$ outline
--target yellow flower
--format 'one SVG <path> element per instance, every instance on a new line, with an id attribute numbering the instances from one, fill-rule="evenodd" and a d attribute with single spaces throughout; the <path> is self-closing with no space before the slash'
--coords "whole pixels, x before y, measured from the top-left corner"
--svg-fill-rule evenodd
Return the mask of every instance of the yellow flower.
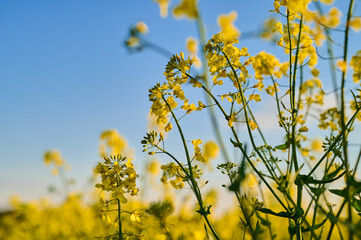
<path id="1" fill-rule="evenodd" d="M 217 158 L 217 157 L 219 154 L 219 148 L 216 142 L 212 141 L 207 141 L 204 145 L 203 149 L 204 155 L 204 156 L 207 160 L 210 159 Z"/>
<path id="2" fill-rule="evenodd" d="M 299 130 L 299 132 L 308 132 L 308 130 L 307 126 L 302 126 Z"/>
<path id="3" fill-rule="evenodd" d="M 58 167 L 64 165 L 65 161 L 62 157 L 60 152 L 57 150 L 53 150 L 45 152 L 44 157 L 44 164 L 46 165 L 50 165 L 52 163 L 56 166 Z"/>
<path id="4" fill-rule="evenodd" d="M 172 125 L 173 124 L 169 123 L 165 126 L 165 131 L 168 132 L 172 129 Z"/>
<path id="5" fill-rule="evenodd" d="M 234 39 L 236 39 L 240 37 L 240 31 L 234 26 L 234 22 L 237 18 L 237 12 L 235 11 L 233 11 L 228 14 L 229 15 L 224 14 L 219 16 L 217 20 L 219 26 L 220 26 L 223 37 L 225 41 L 230 41 Z"/>
<path id="6" fill-rule="evenodd" d="M 236 114 L 236 113 L 231 113 L 233 114 L 229 117 L 228 124 L 229 127 L 233 127 L 233 122 L 236 122 L 237 121 Z"/>
<path id="7" fill-rule="evenodd" d="M 361 78 L 361 51 L 358 51 L 352 58 L 350 62 L 350 66 L 353 71 L 353 81 L 356 83 L 358 83 Z"/>
<path id="8" fill-rule="evenodd" d="M 287 8 L 295 13 L 298 13 L 303 14 L 307 9 L 307 7 L 311 0 L 288 0 L 286 4 L 284 5 L 287 5 Z"/>
<path id="9" fill-rule="evenodd" d="M 121 153 L 126 149 L 128 145 L 127 140 L 120 135 L 117 130 L 113 129 L 111 129 L 103 132 L 100 137 L 99 151 L 101 156 L 105 157 L 109 155 L 116 155 Z"/>
<path id="10" fill-rule="evenodd" d="M 250 119 L 249 118 L 248 122 L 251 129 L 252 130 L 254 130 L 258 127 L 257 124 Z"/>
<path id="11" fill-rule="evenodd" d="M 157 159 L 153 159 L 155 160 L 151 160 L 148 164 L 147 167 L 147 171 L 153 175 L 155 176 L 159 174 L 160 168 L 160 163 Z"/>
<path id="12" fill-rule="evenodd" d="M 182 0 L 180 4 L 174 8 L 173 13 L 176 18 L 189 17 L 187 18 L 193 19 L 198 18 L 199 15 L 197 7 L 197 0 Z"/>
<path id="13" fill-rule="evenodd" d="M 359 32 L 361 29 L 361 17 L 354 17 L 350 22 L 349 24 L 352 29 L 357 32 Z"/>
<path id="14" fill-rule="evenodd" d="M 336 7 L 332 7 L 334 8 L 331 8 L 328 14 L 327 22 L 326 23 L 327 27 L 336 28 L 340 23 L 340 19 L 342 15 L 342 12 L 338 9 Z"/>
<path id="15" fill-rule="evenodd" d="M 197 55 L 198 49 L 198 43 L 196 39 L 192 37 L 188 37 L 186 40 L 186 48 L 187 50 L 193 58 L 193 60 L 194 66 L 198 68 L 202 66 L 202 62 L 201 61 Z"/>
<path id="16" fill-rule="evenodd" d="M 347 68 L 347 63 L 343 60 L 338 60 L 336 63 L 338 68 L 343 72 L 346 72 Z"/>
<path id="17" fill-rule="evenodd" d="M 139 39 L 136 37 L 131 37 L 126 40 L 126 45 L 129 47 L 135 47 L 139 45 Z"/>
<path id="18" fill-rule="evenodd" d="M 198 50 L 198 43 L 196 39 L 192 37 L 188 37 L 186 40 L 186 48 L 189 53 L 193 54 L 197 54 Z"/>
<path id="19" fill-rule="evenodd" d="M 256 102 L 260 102 L 261 100 L 261 98 L 259 94 L 250 94 L 249 98 L 250 102 L 251 100 L 255 100 Z"/>
<path id="20" fill-rule="evenodd" d="M 321 2 L 323 2 L 325 4 L 330 5 L 334 3 L 334 0 L 321 0 Z"/>
<path id="21" fill-rule="evenodd" d="M 141 214 L 140 210 L 136 209 L 138 210 L 133 211 L 130 216 L 130 220 L 133 222 L 136 222 L 141 223 L 141 217 L 140 219 Z"/>
<path id="22" fill-rule="evenodd" d="M 146 24 L 143 22 L 141 21 L 137 23 L 135 28 L 142 34 L 146 34 L 148 32 L 148 28 Z"/>
<path id="23" fill-rule="evenodd" d="M 313 151 L 318 152 L 323 152 L 323 148 L 322 147 L 323 143 L 322 139 L 318 138 L 315 138 L 311 143 L 310 147 Z"/>
<path id="24" fill-rule="evenodd" d="M 314 77 L 318 77 L 320 72 L 319 71 L 317 68 L 313 68 L 311 71 L 311 73 Z"/>
<path id="25" fill-rule="evenodd" d="M 264 86 L 263 82 L 262 81 L 258 81 L 258 83 L 252 86 L 255 88 L 259 89 L 261 92 Z"/>
<path id="26" fill-rule="evenodd" d="M 160 14 L 163 18 L 166 17 L 167 17 L 168 13 L 168 7 L 170 3 L 170 0 L 153 0 L 157 3 L 158 3 L 160 10 Z"/>

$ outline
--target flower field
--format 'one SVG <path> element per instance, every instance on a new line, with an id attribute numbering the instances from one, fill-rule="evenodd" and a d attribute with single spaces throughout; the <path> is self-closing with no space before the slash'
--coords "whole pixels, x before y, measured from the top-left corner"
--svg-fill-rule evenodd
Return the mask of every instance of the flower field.
<path id="1" fill-rule="evenodd" d="M 154 0 L 153 4 L 159 7 L 160 18 L 173 18 L 190 22 L 196 26 L 198 37 L 185 36 L 185 51 L 177 52 L 161 43 L 152 41 L 148 35 L 155 26 L 143 21 L 131 23 L 123 47 L 132 55 L 152 54 L 166 59 L 162 79 L 149 83 L 147 101 L 148 126 L 143 136 L 139 136 L 140 146 L 130 146 L 121 129 L 106 129 L 99 136 L 98 163 L 89 174 L 91 187 L 80 191 L 72 191 L 72 180 L 68 175 L 70 166 L 60 150 L 44 149 L 43 164 L 59 182 L 58 189 L 51 189 L 50 194 L 59 190 L 62 200 L 54 203 L 50 197 L 26 202 L 16 196 L 10 197 L 8 208 L 0 212 L 0 239 L 120 239 L 183 240 L 226 239 L 361 239 L 361 183 L 359 169 L 361 154 L 360 122 L 361 118 L 361 58 L 360 39 L 361 21 L 361 1 L 303 0 L 276 0 L 267 2 L 270 15 L 256 31 L 244 32 L 236 26 L 236 18 L 244 21 L 241 8 L 227 13 L 218 13 L 216 30 L 205 22 L 203 16 L 207 14 L 198 0 Z M 247 37 L 264 43 L 264 49 L 255 53 L 244 41 Z M 144 160 L 135 158 L 134 148 L 144 153 Z M 138 161 L 145 161 L 144 169 L 138 168 Z M 212 127 L 201 130 L 207 124 Z"/>

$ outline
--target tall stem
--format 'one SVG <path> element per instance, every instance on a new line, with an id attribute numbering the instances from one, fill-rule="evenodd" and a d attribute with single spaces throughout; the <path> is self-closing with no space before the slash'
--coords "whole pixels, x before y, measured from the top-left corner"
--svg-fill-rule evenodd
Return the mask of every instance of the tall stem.
<path id="1" fill-rule="evenodd" d="M 346 70 L 345 68 L 342 72 L 341 87 L 341 127 L 342 131 L 345 131 L 345 133 L 342 139 L 342 143 L 343 155 L 346 166 L 346 185 L 347 189 L 346 194 L 346 199 L 348 203 L 348 219 L 349 223 L 352 223 L 352 214 L 351 201 L 349 181 L 350 177 L 348 159 L 347 138 L 348 134 L 346 134 L 345 114 L 345 86 L 346 74 Z M 348 41 L 349 28 L 349 25 L 352 13 L 352 11 L 354 0 L 350 0 L 350 2 L 348 10 L 346 22 L 346 26 L 344 38 L 343 61 L 346 65 L 347 61 Z M 350 227 L 349 232 L 349 239 L 352 240 L 353 238 L 353 232 Z"/>
<path id="2" fill-rule="evenodd" d="M 202 69 L 203 73 L 202 75 L 204 79 L 204 84 L 207 89 L 211 89 L 210 88 L 208 69 L 208 62 L 204 48 L 206 44 L 207 39 L 205 27 L 202 19 L 200 15 L 201 14 L 198 14 L 198 18 L 196 20 L 201 44 L 202 64 Z M 229 162 L 230 160 L 228 153 L 223 140 L 219 125 L 216 118 L 215 112 L 213 108 L 209 108 L 209 111 L 208 111 L 212 126 L 212 128 L 216 137 L 216 139 L 220 147 L 225 162 Z M 209 94 L 205 94 L 206 98 L 207 105 L 211 105 L 213 104 L 212 99 L 207 95 Z"/>
<path id="3" fill-rule="evenodd" d="M 183 145 L 183 149 L 184 148 L 188 166 L 190 179 L 191 183 L 191 186 L 196 196 L 200 209 L 199 213 L 203 216 L 206 222 L 214 237 L 218 240 L 220 239 L 213 225 L 210 221 L 208 217 L 208 214 L 204 207 L 204 205 L 200 191 L 200 190 L 194 178 L 193 170 L 192 168 L 191 161 L 188 149 L 184 135 L 178 120 L 175 115 L 171 107 L 163 95 L 162 94 L 162 98 L 176 123 Z"/>

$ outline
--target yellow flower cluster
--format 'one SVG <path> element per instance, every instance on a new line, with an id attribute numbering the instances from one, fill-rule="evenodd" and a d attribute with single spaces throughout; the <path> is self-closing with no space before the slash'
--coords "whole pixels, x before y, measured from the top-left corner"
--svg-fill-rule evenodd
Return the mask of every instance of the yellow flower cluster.
<path id="1" fill-rule="evenodd" d="M 140 50 L 144 47 L 142 43 L 142 36 L 149 32 L 148 27 L 145 22 L 139 21 L 135 26 L 130 29 L 129 36 L 125 42 L 125 44 L 129 50 Z"/>
<path id="2" fill-rule="evenodd" d="M 352 58 L 350 62 L 350 66 L 353 71 L 353 80 L 355 83 L 359 83 L 361 78 L 361 51 L 358 51 Z"/>
<path id="3" fill-rule="evenodd" d="M 168 13 L 168 7 L 170 3 L 170 0 L 153 0 L 159 5 L 160 11 L 160 15 L 163 17 L 167 17 Z"/>
<path id="4" fill-rule="evenodd" d="M 231 41 L 240 37 L 240 31 L 234 26 L 234 22 L 237 18 L 237 12 L 233 11 L 228 14 L 229 15 L 224 14 L 219 16 L 217 20 L 218 24 L 220 27 L 221 28 L 220 31 L 223 35 L 224 39 L 227 41 Z"/>
<path id="5" fill-rule="evenodd" d="M 328 129 L 328 128 L 333 131 L 337 131 L 339 128 L 341 119 L 340 112 L 337 108 L 329 108 L 324 112 L 320 114 L 320 118 L 318 127 L 321 129 Z"/>
<path id="6" fill-rule="evenodd" d="M 316 31 L 312 29 L 308 26 L 304 24 L 302 26 L 298 23 L 294 22 L 290 22 L 290 28 L 289 26 L 290 31 L 288 31 L 288 28 L 284 28 L 282 25 L 278 25 L 280 29 L 279 28 L 280 33 L 282 32 L 283 34 L 277 42 L 277 44 L 285 49 L 285 52 L 287 55 L 292 47 L 292 50 L 296 49 L 299 44 L 298 62 L 303 65 L 307 59 L 307 64 L 312 68 L 317 64 L 318 58 L 315 46 L 313 45 L 315 37 L 320 41 L 321 41 L 322 36 L 314 36 Z M 299 32 L 301 28 L 301 36 L 298 42 Z M 293 56 L 292 62 L 296 61 L 295 60 L 295 56 Z"/>
<path id="7" fill-rule="evenodd" d="M 56 150 L 52 150 L 45 152 L 43 158 L 44 163 L 46 166 L 51 165 L 53 165 L 53 170 L 52 168 L 51 173 L 54 175 L 58 175 L 59 171 L 59 170 L 62 166 L 66 170 L 70 169 L 70 166 L 67 164 L 66 163 L 65 159 L 62 157 L 60 151 Z"/>
<path id="8" fill-rule="evenodd" d="M 203 154 L 207 162 L 208 161 L 218 157 L 220 150 L 217 143 L 214 141 L 208 141 L 204 144 L 203 149 Z"/>
<path id="9" fill-rule="evenodd" d="M 159 83 L 149 90 L 149 98 L 152 103 L 151 110 L 151 114 L 155 116 L 157 124 L 166 124 L 165 131 L 169 131 L 173 128 L 170 122 L 168 122 L 168 116 L 171 110 L 175 109 L 178 105 L 176 99 L 181 100 L 184 104 L 180 107 L 188 114 L 194 111 L 200 111 L 206 107 L 200 100 L 197 107 L 194 103 L 189 103 L 189 101 L 185 96 L 182 87 L 183 84 L 188 82 L 194 86 L 192 87 L 202 87 L 202 83 L 195 78 L 192 78 L 189 74 L 189 72 L 194 60 L 189 57 L 189 55 L 187 59 L 184 58 L 184 53 L 182 52 L 176 55 L 172 56 L 166 67 L 164 74 L 167 80 L 168 81 L 161 85 Z"/>
<path id="10" fill-rule="evenodd" d="M 308 4 L 313 0 L 275 0 L 274 3 L 274 10 L 271 11 L 280 13 L 280 10 L 281 6 L 285 7 L 289 14 L 292 19 L 301 17 L 298 15 L 306 13 L 308 10 Z"/>
<path id="11" fill-rule="evenodd" d="M 217 79 L 227 77 L 231 78 L 234 82 L 234 86 L 238 89 L 238 84 L 234 76 L 234 74 L 230 69 L 228 72 L 226 71 L 232 67 L 228 63 L 227 58 L 232 66 L 236 71 L 240 70 L 238 77 L 240 81 L 244 83 L 246 81 L 246 77 L 248 77 L 248 71 L 246 67 L 253 62 L 254 58 L 249 56 L 248 49 L 244 47 L 245 48 L 240 49 L 234 46 L 234 44 L 238 43 L 238 39 L 229 39 L 224 37 L 223 33 L 217 33 L 208 42 L 205 47 L 205 51 L 207 52 L 208 65 L 210 74 L 214 76 L 213 81 L 214 84 L 222 85 L 224 83 Z M 248 57 L 242 62 L 241 57 Z"/>
<path id="12" fill-rule="evenodd" d="M 187 17 L 191 19 L 195 19 L 198 18 L 199 14 L 197 6 L 197 0 L 181 0 L 180 4 L 174 8 L 173 13 L 176 18 L 178 18 Z"/>
<path id="13" fill-rule="evenodd" d="M 255 78 L 259 80 L 263 80 L 263 76 L 273 76 L 277 78 L 281 78 L 283 76 L 287 75 L 287 71 L 289 66 L 288 62 L 282 63 L 280 63 L 278 59 L 273 55 L 265 52 L 266 51 L 261 51 L 260 53 L 255 56 L 252 65 L 255 72 Z"/>
<path id="14" fill-rule="evenodd" d="M 322 25 L 327 27 L 330 28 L 334 28 L 339 27 L 342 14 L 341 11 L 337 8 L 335 7 L 333 7 L 329 10 L 328 15 L 321 15 L 318 19 L 318 20 Z"/>
<path id="15" fill-rule="evenodd" d="M 111 130 L 105 130 L 102 134 L 101 132 L 100 139 L 99 150 L 100 156 L 104 158 L 104 157 L 112 155 L 116 155 L 120 154 L 124 152 L 128 146 L 128 143 L 126 139 L 120 135 L 118 131 L 114 129 L 109 129 Z"/>
<path id="16" fill-rule="evenodd" d="M 190 54 L 193 59 L 194 64 L 196 67 L 200 67 L 202 66 L 202 62 L 201 61 L 197 55 L 198 51 L 198 43 L 196 39 L 191 37 L 188 37 L 186 40 L 186 49 Z"/>
<path id="17" fill-rule="evenodd" d="M 194 147 L 195 158 L 196 160 L 201 162 L 205 162 L 206 160 L 201 151 L 201 148 L 198 146 L 203 143 L 202 142 L 200 139 L 195 139 L 197 140 L 192 140 L 192 143 Z"/>
<path id="18" fill-rule="evenodd" d="M 170 163 L 166 165 L 162 165 L 161 168 L 163 170 L 163 174 L 161 180 L 163 183 L 167 183 L 169 179 L 172 179 L 168 182 L 176 189 L 180 189 L 184 187 L 184 185 L 185 177 L 181 176 L 180 173 L 182 171 L 180 166 L 177 165 L 173 162 Z"/>
<path id="19" fill-rule="evenodd" d="M 65 161 L 62 157 L 60 152 L 57 150 L 53 150 L 45 152 L 44 157 L 44 164 L 46 165 L 50 165 L 52 163 L 57 166 L 61 166 L 63 165 Z"/>
<path id="20" fill-rule="evenodd" d="M 136 179 L 138 176 L 130 159 L 126 160 L 126 157 L 122 157 L 120 154 L 116 156 L 112 156 L 109 158 L 104 157 L 104 162 L 102 163 L 99 162 L 95 170 L 99 174 L 101 175 L 101 180 L 102 182 L 95 185 L 96 187 L 112 193 L 112 199 L 119 199 L 123 203 L 128 202 L 124 195 L 126 193 L 130 193 L 132 196 L 137 195 L 139 189 L 136 186 Z"/>
<path id="21" fill-rule="evenodd" d="M 322 89 L 322 83 L 319 78 L 315 77 L 313 78 L 305 81 L 300 87 L 301 100 L 300 105 L 300 109 L 302 109 L 304 104 L 308 106 L 310 106 L 313 104 L 323 105 L 324 101 L 323 103 L 325 93 Z"/>

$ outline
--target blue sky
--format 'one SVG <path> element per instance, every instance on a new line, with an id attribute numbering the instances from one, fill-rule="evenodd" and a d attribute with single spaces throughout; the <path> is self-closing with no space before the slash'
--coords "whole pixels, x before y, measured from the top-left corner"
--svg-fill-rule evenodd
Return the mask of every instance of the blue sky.
<path id="1" fill-rule="evenodd" d="M 42 155 L 46 149 L 59 149 L 72 167 L 69 175 L 77 181 L 75 189 L 84 184 L 98 160 L 98 136 L 104 129 L 115 128 L 128 139 L 130 146 L 135 149 L 137 166 L 141 167 L 144 159 L 140 142 L 146 131 L 147 122 L 146 118 L 150 105 L 148 101 L 148 89 L 157 82 L 163 82 L 163 71 L 168 59 L 147 50 L 137 54 L 129 54 L 124 47 L 123 43 L 130 27 L 140 20 L 146 22 L 149 28 L 148 39 L 174 52 L 184 51 L 185 39 L 190 36 L 197 37 L 197 30 L 194 22 L 186 19 L 177 20 L 170 16 L 161 19 L 157 4 L 149 0 L 128 1 L 110 0 L 105 1 L 93 0 L 64 1 L 50 0 L 1 0 L 0 5 L 0 144 L 0 207 L 5 207 L 9 196 L 16 193 L 24 199 L 34 199 L 47 195 L 47 186 L 52 185 L 59 185 L 58 179 L 50 175 L 50 169 L 43 166 Z M 210 36 L 218 31 L 217 16 L 235 10 L 239 13 L 235 25 L 243 32 L 259 29 L 265 17 L 273 15 L 267 11 L 273 8 L 272 1 L 201 0 L 200 4 L 208 32 Z M 209 122 L 200 115 L 187 124 L 190 136 L 194 126 L 203 139 L 212 138 Z M 253 39 L 242 41 L 252 54 L 271 47 L 269 43 Z M 173 1 L 172 7 L 179 1 Z"/>

